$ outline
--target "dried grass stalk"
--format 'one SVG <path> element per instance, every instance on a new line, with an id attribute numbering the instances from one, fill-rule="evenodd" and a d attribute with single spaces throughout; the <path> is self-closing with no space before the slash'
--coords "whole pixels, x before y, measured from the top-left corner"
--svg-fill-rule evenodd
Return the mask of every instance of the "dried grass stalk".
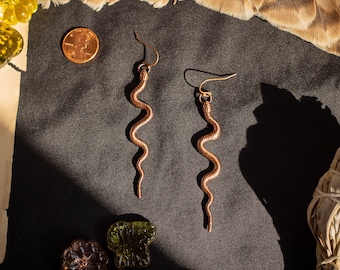
<path id="1" fill-rule="evenodd" d="M 330 169 L 321 177 L 313 195 L 313 198 L 308 207 L 307 214 L 308 223 L 313 234 L 316 240 L 316 251 L 317 263 L 316 270 L 340 270 L 340 189 L 340 148 L 338 148 L 330 167 Z"/>

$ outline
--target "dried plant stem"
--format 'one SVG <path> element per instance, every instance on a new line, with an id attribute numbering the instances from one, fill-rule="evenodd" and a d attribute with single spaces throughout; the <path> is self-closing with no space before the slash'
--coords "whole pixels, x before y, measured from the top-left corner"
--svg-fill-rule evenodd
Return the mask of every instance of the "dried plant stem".
<path id="1" fill-rule="evenodd" d="M 329 170 L 321 177 L 313 195 L 313 199 L 308 207 L 307 216 L 308 223 L 313 234 L 316 240 L 316 244 L 317 270 L 340 270 L 340 189 L 340 147 L 336 153 Z"/>

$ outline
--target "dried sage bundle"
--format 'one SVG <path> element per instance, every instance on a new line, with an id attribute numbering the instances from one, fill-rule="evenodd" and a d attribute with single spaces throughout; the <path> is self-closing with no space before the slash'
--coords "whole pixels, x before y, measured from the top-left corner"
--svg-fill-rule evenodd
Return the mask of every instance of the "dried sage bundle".
<path id="1" fill-rule="evenodd" d="M 340 232 L 339 234 L 340 226 L 340 149 L 339 147 L 330 166 L 330 168 L 320 179 L 313 195 L 313 198 L 308 207 L 307 214 L 308 223 L 313 234 L 316 240 L 316 251 L 317 263 L 316 270 L 340 270 Z"/>

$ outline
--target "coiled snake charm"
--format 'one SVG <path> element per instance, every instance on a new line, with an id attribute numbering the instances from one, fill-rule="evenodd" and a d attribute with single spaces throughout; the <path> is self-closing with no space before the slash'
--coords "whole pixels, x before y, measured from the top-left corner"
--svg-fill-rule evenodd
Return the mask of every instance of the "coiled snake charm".
<path id="1" fill-rule="evenodd" d="M 139 175 L 137 186 L 137 197 L 141 199 L 141 188 L 142 182 L 144 178 L 144 171 L 142 168 L 142 163 L 147 157 L 149 153 L 149 149 L 147 144 L 145 142 L 138 138 L 136 134 L 139 128 L 141 127 L 151 120 L 153 116 L 153 111 L 150 105 L 138 99 L 138 95 L 144 91 L 149 76 L 148 71 L 148 67 L 143 64 L 139 66 L 138 70 L 140 74 L 140 82 L 136 88 L 131 92 L 130 97 L 131 103 L 136 107 L 146 112 L 146 115 L 132 126 L 129 132 L 129 136 L 131 141 L 136 145 L 142 149 L 143 153 L 139 157 L 136 163 L 136 169 Z"/>
<path id="2" fill-rule="evenodd" d="M 203 136 L 198 140 L 197 144 L 197 148 L 200 153 L 209 160 L 212 165 L 212 169 L 201 177 L 201 188 L 203 192 L 207 195 L 208 199 L 205 205 L 205 212 L 207 219 L 207 229 L 210 233 L 212 230 L 212 214 L 210 208 L 213 202 L 214 198 L 213 194 L 208 186 L 208 182 L 217 177 L 221 170 L 221 165 L 219 159 L 212 153 L 205 148 L 204 144 L 209 141 L 216 140 L 220 137 L 221 131 L 220 126 L 217 121 L 213 118 L 212 113 L 212 108 L 211 103 L 212 97 L 212 93 L 204 91 L 202 89 L 203 84 L 209 81 L 220 80 L 226 80 L 232 77 L 236 76 L 236 74 L 233 74 L 226 77 L 220 78 L 213 78 L 203 81 L 200 85 L 198 90 L 200 91 L 199 100 L 202 105 L 203 115 L 204 113 L 204 118 L 209 125 L 211 125 L 213 129 L 210 133 Z"/>
<path id="3" fill-rule="evenodd" d="M 210 233 L 212 230 L 212 214 L 210 208 L 213 202 L 214 198 L 212 193 L 207 184 L 211 180 L 215 178 L 219 175 L 221 169 L 221 165 L 219 159 L 212 153 L 207 150 L 204 145 L 206 141 L 207 142 L 213 140 L 217 140 L 220 136 L 221 132 L 220 127 L 217 121 L 213 118 L 211 114 L 212 108 L 210 101 L 204 101 L 202 105 L 203 109 L 204 117 L 208 124 L 209 124 L 213 127 L 213 131 L 203 136 L 198 140 L 197 144 L 197 148 L 201 154 L 205 157 L 212 163 L 213 167 L 209 172 L 204 175 L 201 180 L 201 188 L 203 192 L 208 196 L 208 200 L 205 206 L 205 211 L 207 218 L 207 228 Z"/>
<path id="4" fill-rule="evenodd" d="M 149 77 L 149 73 L 150 69 L 158 63 L 159 59 L 159 54 L 157 50 L 140 39 L 136 31 L 134 31 L 136 39 L 146 47 L 150 49 L 156 54 L 156 59 L 153 64 L 149 64 L 144 61 L 140 64 L 137 70 L 139 74 L 140 78 L 140 82 L 130 94 L 130 100 L 133 105 L 141 110 L 145 111 L 146 115 L 138 121 L 130 128 L 129 135 L 131 142 L 138 146 L 142 150 L 142 154 L 139 157 L 136 163 L 136 170 L 139 175 L 137 183 L 137 197 L 140 198 L 142 197 L 141 192 L 141 187 L 144 177 L 144 171 L 142 167 L 142 162 L 146 159 L 149 154 L 149 149 L 147 144 L 136 135 L 138 129 L 144 125 L 152 119 L 153 115 L 153 111 L 150 105 L 142 101 L 137 96 L 142 93 L 146 86 Z"/>

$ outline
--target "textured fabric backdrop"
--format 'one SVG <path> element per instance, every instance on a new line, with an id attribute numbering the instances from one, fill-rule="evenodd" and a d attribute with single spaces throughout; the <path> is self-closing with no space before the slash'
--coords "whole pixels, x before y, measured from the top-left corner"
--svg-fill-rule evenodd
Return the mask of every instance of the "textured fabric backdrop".
<path id="1" fill-rule="evenodd" d="M 149 220 L 157 226 L 156 240 L 151 246 L 152 262 L 148 269 L 184 269 L 188 270 L 227 269 L 286 269 L 315 269 L 315 243 L 306 221 L 306 210 L 318 180 L 327 169 L 339 144 L 340 132 L 339 59 L 288 33 L 279 30 L 256 17 L 246 22 L 207 9 L 187 0 L 158 10 L 145 3 L 134 0 L 123 0 L 97 13 L 77 0 L 66 5 L 38 11 L 31 20 L 29 36 L 28 69 L 22 75 L 21 92 L 17 125 L 9 219 L 8 249 L 4 264 L 0 265 L 1 270 L 33 269 L 59 270 L 61 251 L 77 238 L 96 239 L 104 246 L 107 228 L 117 220 Z M 195 101 L 194 91 L 201 81 L 212 76 L 195 70 L 219 74 L 236 72 L 237 76 L 227 81 L 206 83 L 205 88 L 213 93 L 213 114 L 223 130 L 220 139 L 206 144 L 207 148 L 220 158 L 222 169 L 220 176 L 208 184 L 216 197 L 212 206 L 213 230 L 210 234 L 204 227 L 202 204 L 204 195 L 199 186 L 200 175 L 210 163 L 195 150 L 195 142 L 206 126 Z M 128 140 L 127 131 L 140 112 L 128 100 L 128 96 L 138 81 L 135 66 L 144 56 L 144 47 L 134 39 L 133 29 L 137 30 L 141 38 L 158 49 L 160 56 L 159 64 L 152 68 L 146 91 L 139 97 L 153 107 L 155 115 L 152 121 L 138 131 L 138 135 L 150 145 L 150 156 L 143 164 L 146 175 L 142 186 L 143 198 L 139 200 L 135 194 L 135 169 L 132 163 L 138 148 Z M 63 35 L 70 29 L 79 26 L 91 28 L 97 33 L 101 45 L 97 59 L 83 65 L 72 64 L 63 56 L 60 45 Z M 146 60 L 153 61 L 155 56 L 147 49 Z M 111 252 L 109 269 L 115 269 Z"/>

